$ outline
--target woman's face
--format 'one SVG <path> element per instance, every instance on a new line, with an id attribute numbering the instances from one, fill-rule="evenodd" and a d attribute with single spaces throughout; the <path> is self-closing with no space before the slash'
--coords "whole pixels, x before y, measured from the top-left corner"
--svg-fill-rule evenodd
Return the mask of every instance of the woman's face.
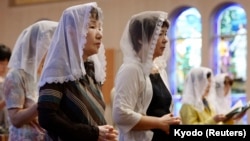
<path id="1" fill-rule="evenodd" d="M 97 54 L 98 53 L 98 49 L 100 48 L 102 36 L 102 29 L 100 21 L 99 21 L 94 18 L 90 18 L 90 20 L 88 28 L 88 32 L 87 34 L 85 47 L 83 51 L 84 51 L 83 59 L 85 60 L 90 56 L 94 54 Z"/>
<path id="2" fill-rule="evenodd" d="M 168 41 L 166 33 L 167 35 L 167 27 L 162 27 L 160 34 L 159 33 L 159 38 L 158 38 L 155 50 L 154 49 L 153 59 L 162 55 L 163 55 L 163 54 L 165 47 L 165 46 Z"/>
<path id="3" fill-rule="evenodd" d="M 8 64 L 9 61 L 7 59 L 3 61 L 0 61 L 0 77 L 5 77 L 6 74 L 8 70 L 8 66 L 7 68 Z"/>
<path id="4" fill-rule="evenodd" d="M 232 80 L 231 80 L 227 77 L 225 77 L 224 84 L 224 93 L 225 91 L 224 95 L 227 96 L 225 95 L 229 94 L 230 89 L 231 91 L 232 84 Z"/>
<path id="5" fill-rule="evenodd" d="M 208 77 L 210 78 L 206 78 L 208 79 L 208 83 L 205 89 L 205 91 L 203 97 L 209 96 L 208 95 L 210 90 L 211 84 L 211 77 Z"/>

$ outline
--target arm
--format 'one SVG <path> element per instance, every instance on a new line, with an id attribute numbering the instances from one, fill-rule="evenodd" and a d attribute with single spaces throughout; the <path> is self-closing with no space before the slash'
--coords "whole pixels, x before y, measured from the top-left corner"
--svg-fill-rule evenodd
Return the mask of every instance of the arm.
<path id="1" fill-rule="evenodd" d="M 8 113 L 12 124 L 16 127 L 17 127 L 17 128 L 34 120 L 37 115 L 37 104 L 33 104 L 31 107 L 25 108 L 24 109 L 20 108 L 14 108 L 8 109 Z"/>
<path id="2" fill-rule="evenodd" d="M 12 124 L 17 127 L 20 127 L 25 124 L 29 123 L 34 120 L 37 115 L 37 109 L 36 111 L 37 105 L 31 100 L 24 97 L 28 94 L 25 93 L 29 93 L 34 92 L 27 87 L 29 82 L 27 80 L 23 80 L 20 74 L 15 72 L 12 72 L 14 73 L 8 75 L 5 80 L 4 87 L 4 92 L 6 104 L 8 111 L 9 116 Z"/>
<path id="3" fill-rule="evenodd" d="M 141 120 L 133 127 L 133 130 L 145 130 L 156 129 L 160 129 L 164 131 L 168 134 L 169 132 L 169 125 L 176 125 L 180 124 L 181 121 L 179 117 L 173 117 L 173 114 L 167 114 L 163 116 L 159 118 L 160 117 L 146 116 L 142 116 Z"/>
<path id="4" fill-rule="evenodd" d="M 97 140 L 99 135 L 99 130 L 97 126 L 91 126 L 86 124 L 76 123 L 71 121 L 60 109 L 60 104 L 62 97 L 63 94 L 61 93 L 62 89 L 59 84 L 47 84 L 40 88 L 38 106 L 38 113 L 39 121 L 40 125 L 53 135 L 58 136 L 63 140 L 72 140 L 76 141 L 84 139 L 89 140 Z"/>
<path id="5" fill-rule="evenodd" d="M 122 131 L 123 132 L 128 132 L 131 130 L 142 130 L 159 129 L 163 129 L 164 131 L 168 131 L 169 124 L 177 124 L 181 121 L 180 120 L 172 117 L 173 116 L 167 115 L 159 118 L 159 117 L 146 116 L 142 111 L 144 105 L 139 103 L 143 103 L 139 97 L 147 97 L 147 95 L 142 95 L 142 94 L 145 89 L 146 81 L 144 77 L 140 77 L 143 73 L 139 71 L 140 70 L 133 66 L 122 66 L 117 75 L 116 83 L 115 88 L 115 94 L 113 108 L 113 116 L 114 120 L 117 125 Z M 150 102 L 150 100 L 148 97 L 148 101 Z"/>
<path id="6" fill-rule="evenodd" d="M 142 114 L 138 112 L 139 108 L 136 112 L 135 108 L 138 100 L 138 98 L 140 95 L 140 87 L 146 83 L 144 81 L 140 82 L 140 70 L 138 73 L 138 67 L 130 65 L 122 65 L 118 72 L 116 76 L 115 85 L 115 92 L 113 101 L 113 105 L 112 114 L 114 122 L 117 126 L 123 132 L 128 132 L 138 123 L 142 116 Z M 141 71 L 142 75 L 144 74 Z"/>

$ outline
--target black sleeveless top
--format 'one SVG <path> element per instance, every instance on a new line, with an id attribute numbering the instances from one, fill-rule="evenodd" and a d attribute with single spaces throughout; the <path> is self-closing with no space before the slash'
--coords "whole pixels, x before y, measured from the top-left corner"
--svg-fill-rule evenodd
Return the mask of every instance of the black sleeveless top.
<path id="1" fill-rule="evenodd" d="M 169 91 L 165 85 L 159 73 L 154 73 L 156 74 L 150 74 L 151 83 L 152 83 L 153 92 L 153 96 L 150 104 L 147 111 L 147 115 L 153 116 L 160 117 L 166 114 L 170 113 L 170 107 L 172 99 L 172 97 Z M 163 131 L 159 129 L 153 129 L 154 135 L 152 141 L 164 141 L 169 140 L 169 135 L 168 135 Z"/>

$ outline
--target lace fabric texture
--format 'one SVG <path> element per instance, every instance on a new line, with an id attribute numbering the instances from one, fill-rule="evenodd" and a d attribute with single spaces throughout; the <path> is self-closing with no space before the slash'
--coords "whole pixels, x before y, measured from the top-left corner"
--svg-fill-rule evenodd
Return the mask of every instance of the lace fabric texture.
<path id="1" fill-rule="evenodd" d="M 120 41 L 120 46 L 123 53 L 124 58 L 123 62 L 126 63 L 138 62 L 142 64 L 145 75 L 149 75 L 153 65 L 153 55 L 162 25 L 164 20 L 166 20 L 168 15 L 167 13 L 160 11 L 146 11 L 132 16 L 130 20 L 128 22 L 124 30 L 122 37 Z M 138 29 L 138 31 L 141 31 L 141 35 L 138 35 L 143 39 L 139 42 L 141 42 L 141 48 L 137 53 L 134 49 L 130 34 L 130 28 L 133 28 L 133 25 L 137 26 L 135 25 L 140 24 L 142 25 L 142 29 Z M 148 26 L 149 28 L 150 24 L 156 25 L 155 26 L 154 30 L 153 28 L 153 33 L 152 37 L 149 37 Z"/>
<path id="2" fill-rule="evenodd" d="M 225 77 L 230 75 L 226 74 L 228 73 L 222 73 L 220 74 L 219 74 L 215 76 L 216 90 L 216 95 L 217 99 L 216 100 L 216 110 L 218 114 L 226 114 L 229 110 L 230 112 L 232 102 L 231 97 L 231 88 L 225 96 L 225 89 L 224 91 L 225 84 L 224 86 Z M 223 109 L 222 107 L 223 105 Z"/>
<path id="3" fill-rule="evenodd" d="M 8 67 L 11 69 L 22 69 L 33 77 L 35 82 L 36 82 L 39 76 L 37 76 L 37 71 L 41 62 L 43 58 L 47 52 L 54 32 L 58 24 L 57 22 L 44 20 L 35 23 L 31 25 L 22 31 L 17 40 L 15 44 L 13 52 L 9 62 Z"/>
<path id="4" fill-rule="evenodd" d="M 44 67 L 39 84 L 39 86 L 43 86 L 46 83 L 61 83 L 69 81 L 73 81 L 78 79 L 86 74 L 86 71 L 84 67 L 84 63 L 82 57 L 84 53 L 83 48 L 85 47 L 88 28 L 88 24 L 90 20 L 90 12 L 93 7 L 98 10 L 98 15 L 99 19 L 102 23 L 103 18 L 101 9 L 96 5 L 98 4 L 94 2 L 73 6 L 65 9 L 60 19 L 58 27 L 53 37 L 50 49 L 46 58 Z M 95 69 L 95 77 L 97 81 L 103 83 L 106 77 L 106 61 L 104 45 L 101 43 L 98 54 L 92 55 L 87 59 L 94 61 Z"/>
<path id="5" fill-rule="evenodd" d="M 189 72 L 184 83 L 184 87 L 182 97 L 182 103 L 184 104 L 188 104 L 192 105 L 197 109 L 200 111 L 204 110 L 204 105 L 202 101 L 202 96 L 204 95 L 205 91 L 206 88 L 208 84 L 207 73 L 210 72 L 211 74 L 211 86 L 209 90 L 209 94 L 207 95 L 206 99 L 208 102 L 210 107 L 215 107 L 215 94 L 214 77 L 211 69 L 204 67 L 199 67 L 197 68 L 192 68 Z"/>

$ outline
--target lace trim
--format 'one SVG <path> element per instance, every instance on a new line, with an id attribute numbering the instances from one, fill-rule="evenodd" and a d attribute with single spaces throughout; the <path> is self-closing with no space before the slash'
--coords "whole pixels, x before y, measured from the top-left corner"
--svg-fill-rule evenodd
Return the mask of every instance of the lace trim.
<path id="1" fill-rule="evenodd" d="M 39 87 L 40 87 L 46 84 L 47 83 L 51 84 L 52 83 L 61 83 L 61 84 L 65 82 L 72 81 L 74 81 L 81 78 L 83 75 L 79 73 L 78 75 L 77 73 L 74 77 L 73 75 L 61 77 L 58 77 L 54 78 L 56 77 L 48 78 L 44 79 L 44 81 L 40 81 L 39 83 Z"/>
<path id="2" fill-rule="evenodd" d="M 152 67 L 153 62 L 152 58 L 153 58 L 154 51 L 156 46 L 157 40 L 158 40 L 161 29 L 165 16 L 162 14 L 161 14 L 157 21 L 155 31 L 152 37 L 152 39 L 150 47 L 146 61 L 144 65 L 143 70 L 146 75 L 149 75 Z"/>

